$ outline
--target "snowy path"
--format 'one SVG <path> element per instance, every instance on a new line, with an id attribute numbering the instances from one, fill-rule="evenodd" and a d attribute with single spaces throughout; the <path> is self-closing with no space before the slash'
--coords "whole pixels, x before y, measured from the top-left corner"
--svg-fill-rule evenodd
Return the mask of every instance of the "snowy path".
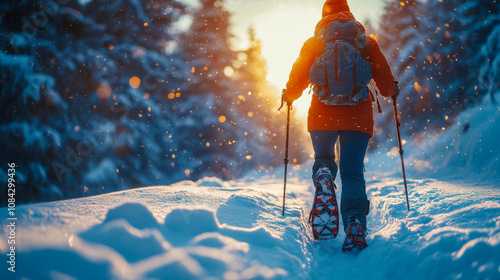
<path id="1" fill-rule="evenodd" d="M 272 178 L 260 175 L 230 182 L 209 178 L 195 182 L 183 182 L 165 187 L 153 187 L 73 200 L 22 206 L 17 208 L 18 226 L 16 230 L 17 252 L 16 273 L 8 272 L 6 268 L 0 271 L 0 279 L 74 279 L 67 277 L 102 279 L 116 278 L 123 279 L 423 279 L 500 279 L 500 188 L 482 183 L 474 184 L 447 183 L 434 180 L 410 180 L 409 184 L 412 212 L 407 212 L 401 180 L 388 177 L 382 181 L 368 180 L 368 191 L 372 204 L 372 211 L 368 219 L 369 233 L 369 247 L 357 256 L 341 253 L 343 234 L 333 241 L 314 242 L 307 226 L 307 218 L 313 190 L 308 178 L 308 167 L 293 171 L 288 186 L 286 217 L 281 217 L 282 178 Z M 6 242 L 1 242 L 0 250 L 4 259 L 8 251 Z M 0 215 L 5 222 L 7 209 L 0 208 Z M 2 241 L 8 235 L 7 230 L 3 226 Z"/>

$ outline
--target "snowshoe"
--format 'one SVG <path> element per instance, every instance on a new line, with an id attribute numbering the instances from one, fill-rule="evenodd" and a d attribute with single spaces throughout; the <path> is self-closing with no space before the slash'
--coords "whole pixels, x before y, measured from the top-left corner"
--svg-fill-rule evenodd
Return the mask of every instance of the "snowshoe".
<path id="1" fill-rule="evenodd" d="M 350 216 L 346 232 L 346 238 L 342 247 L 342 251 L 346 252 L 357 251 L 361 251 L 367 247 L 367 243 L 365 239 L 366 234 L 360 222 L 355 216 Z"/>
<path id="2" fill-rule="evenodd" d="M 309 222 L 312 228 L 314 238 L 317 240 L 327 240 L 336 238 L 338 233 L 339 225 L 339 212 L 334 188 L 336 188 L 333 182 L 333 176 L 327 167 L 321 167 L 316 174 L 316 180 L 314 181 L 316 189 L 313 205 L 309 217 Z"/>

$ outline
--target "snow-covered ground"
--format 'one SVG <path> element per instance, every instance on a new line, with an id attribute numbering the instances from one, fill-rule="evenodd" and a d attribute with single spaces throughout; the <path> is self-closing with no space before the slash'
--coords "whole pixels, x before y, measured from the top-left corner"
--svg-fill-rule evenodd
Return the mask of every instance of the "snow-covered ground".
<path id="1" fill-rule="evenodd" d="M 369 234 L 369 247 L 358 255 L 342 253 L 343 232 L 336 240 L 318 242 L 313 240 L 307 221 L 313 190 L 309 177 L 309 165 L 292 168 L 287 187 L 286 217 L 281 217 L 282 197 L 282 170 L 277 170 L 272 174 L 252 174 L 241 180 L 224 182 L 214 178 L 206 178 L 197 182 L 185 181 L 173 185 L 144 188 L 80 199 L 20 206 L 16 210 L 16 273 L 9 272 L 6 261 L 8 228 L 3 227 L 0 246 L 4 266 L 0 271 L 0 279 L 500 279 L 500 187 L 484 183 L 469 183 L 408 179 L 412 210 L 407 212 L 402 179 L 397 176 L 371 171 L 367 172 L 368 193 L 372 203 L 372 211 L 368 218 Z M 0 208 L 1 221 L 7 221 L 7 208 Z"/>

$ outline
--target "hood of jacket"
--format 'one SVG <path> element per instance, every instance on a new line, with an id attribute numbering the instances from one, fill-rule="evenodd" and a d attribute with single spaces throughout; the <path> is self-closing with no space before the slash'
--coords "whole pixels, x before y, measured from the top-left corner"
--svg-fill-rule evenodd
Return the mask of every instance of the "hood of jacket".
<path id="1" fill-rule="evenodd" d="M 341 12 L 345 11 L 350 12 L 350 9 L 347 3 L 347 0 L 327 0 L 324 5 L 323 8 L 322 13 L 322 17 L 323 17 Z"/>
<path id="2" fill-rule="evenodd" d="M 336 21 L 342 21 L 355 20 L 355 18 L 353 14 L 349 11 L 342 11 L 337 13 L 331 14 L 329 14 L 325 16 L 320 20 L 316 26 L 314 35 L 317 36 L 320 30 L 326 25 L 331 22 Z"/>

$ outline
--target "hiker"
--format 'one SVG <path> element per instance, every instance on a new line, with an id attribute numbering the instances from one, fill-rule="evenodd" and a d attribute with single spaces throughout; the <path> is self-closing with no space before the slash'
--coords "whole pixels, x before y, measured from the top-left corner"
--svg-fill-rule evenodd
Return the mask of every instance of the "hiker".
<path id="1" fill-rule="evenodd" d="M 341 212 L 346 238 L 342 251 L 363 250 L 367 245 L 365 238 L 367 229 L 366 218 L 369 208 L 364 177 L 364 159 L 368 144 L 374 132 L 373 102 L 377 98 L 375 94 L 370 94 L 369 84 L 372 79 L 383 97 L 393 97 L 396 93 L 393 75 L 385 57 L 374 39 L 365 35 L 364 27 L 353 17 L 346 0 L 327 0 L 323 7 L 322 18 L 316 27 L 314 36 L 305 42 L 292 68 L 282 99 L 289 107 L 310 84 L 313 92 L 307 123 L 315 155 L 315 159 L 312 169 L 312 178 L 316 188 L 316 192 L 310 219 L 315 239 L 331 239 L 337 237 L 339 216 L 334 181 L 339 168 L 342 183 Z M 335 159 L 335 143 L 339 137 L 340 143 L 340 165 L 338 169 Z"/>

